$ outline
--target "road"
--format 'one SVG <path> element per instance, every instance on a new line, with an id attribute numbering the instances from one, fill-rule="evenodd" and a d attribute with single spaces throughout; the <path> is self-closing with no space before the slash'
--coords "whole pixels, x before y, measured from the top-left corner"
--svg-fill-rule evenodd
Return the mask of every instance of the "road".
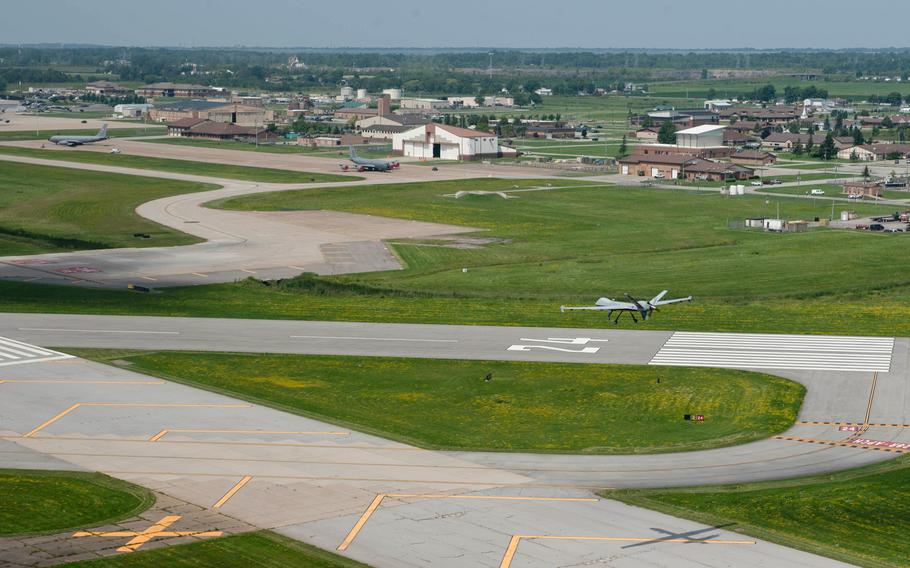
<path id="1" fill-rule="evenodd" d="M 252 526 L 267 528 L 378 566 L 546 566 L 604 562 L 625 566 L 835 566 L 835 562 L 717 529 L 597 498 L 591 490 L 606 487 L 666 486 L 768 479 L 849 468 L 897 456 L 856 440 L 906 441 L 909 429 L 874 425 L 887 423 L 908 424 L 910 344 L 907 339 L 695 334 L 652 331 L 486 327 L 24 314 L 0 314 L 0 336 L 34 346 L 91 347 L 390 356 L 597 363 L 676 364 L 756 368 L 802 382 L 809 390 L 797 425 L 780 438 L 708 451 L 639 456 L 593 456 L 425 450 L 216 394 L 39 349 L 29 353 L 36 363 L 2 365 L 0 454 L 7 466 L 100 470 L 208 510 L 226 498 L 217 511 Z M 860 433 L 843 432 L 830 422 L 872 423 Z M 683 544 L 706 537 L 717 545 L 692 547 Z"/>

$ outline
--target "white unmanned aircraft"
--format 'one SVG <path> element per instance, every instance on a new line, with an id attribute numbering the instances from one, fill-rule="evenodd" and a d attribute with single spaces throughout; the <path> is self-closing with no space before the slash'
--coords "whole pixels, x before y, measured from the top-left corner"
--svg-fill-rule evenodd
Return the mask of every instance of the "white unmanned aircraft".
<path id="1" fill-rule="evenodd" d="M 638 320 L 635 316 L 636 312 L 640 315 L 643 321 L 647 320 L 653 311 L 657 311 L 659 306 L 682 302 L 690 301 L 692 296 L 682 298 L 665 300 L 661 299 L 667 294 L 668 290 L 664 290 L 656 296 L 648 301 L 637 300 L 627 293 L 624 295 L 631 301 L 627 302 L 618 301 L 604 297 L 600 298 L 596 301 L 594 306 L 574 307 L 561 306 L 561 311 L 574 310 L 607 310 L 609 320 L 614 312 L 619 312 L 613 323 L 617 323 L 623 313 L 628 313 L 637 324 Z"/>

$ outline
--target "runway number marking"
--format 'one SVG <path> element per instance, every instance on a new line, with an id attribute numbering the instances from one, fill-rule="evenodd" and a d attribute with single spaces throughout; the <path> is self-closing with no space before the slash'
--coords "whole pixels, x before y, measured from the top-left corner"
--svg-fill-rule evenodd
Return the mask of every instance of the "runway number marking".
<path id="1" fill-rule="evenodd" d="M 591 346 L 583 347 L 580 349 L 571 349 L 549 345 L 533 344 L 513 344 L 506 349 L 509 351 L 517 351 L 528 352 L 534 349 L 538 349 L 563 352 L 586 354 L 593 354 L 598 352 L 600 348 Z M 577 338 L 549 338 L 545 339 L 523 338 L 519 340 L 523 342 L 529 342 L 554 343 L 564 345 L 586 345 L 590 342 L 607 342 L 607 339 L 597 339 L 582 337 Z"/>
<path id="2" fill-rule="evenodd" d="M 117 552 L 133 552 L 137 550 L 153 538 L 193 536 L 198 537 L 215 537 L 223 535 L 223 531 L 206 531 L 202 532 L 184 531 L 165 531 L 168 527 L 180 519 L 181 515 L 170 515 L 163 518 L 143 531 L 113 531 L 107 532 L 77 531 L 72 536 L 77 538 L 94 536 L 101 537 L 132 537 L 125 545 L 118 548 Z"/>

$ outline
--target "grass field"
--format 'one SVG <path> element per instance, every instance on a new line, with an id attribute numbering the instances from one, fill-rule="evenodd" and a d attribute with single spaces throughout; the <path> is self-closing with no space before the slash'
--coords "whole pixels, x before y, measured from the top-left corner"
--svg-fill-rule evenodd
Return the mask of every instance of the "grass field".
<path id="1" fill-rule="evenodd" d="M 780 481 L 680 489 L 626 490 L 605 492 L 604 496 L 712 525 L 734 524 L 733 530 L 862 566 L 875 567 L 907 567 L 910 556 L 910 542 L 905 538 L 910 530 L 910 459 L 906 456 L 879 464 L 833 474 Z"/>
<path id="2" fill-rule="evenodd" d="M 215 185 L 42 166 L 0 161 L 0 255 L 28 254 L 80 249 L 147 246 L 166 246 L 199 242 L 194 238 L 139 217 L 133 209 L 142 203 L 165 196 L 215 189 Z M 151 239 L 136 239 L 133 233 L 148 233 Z"/>
<path id="3" fill-rule="evenodd" d="M 219 141 L 176 138 L 160 138 L 143 141 L 150 143 L 225 149 L 271 153 L 283 153 L 304 154 L 316 156 L 346 158 L 348 154 L 348 147 L 318 147 L 302 146 L 295 144 L 263 144 L 257 145 L 252 143 L 239 141 Z M 375 151 L 377 150 L 358 149 L 358 156 L 369 158 L 383 158 L 391 156 L 391 145 L 387 150 Z"/>
<path id="4" fill-rule="evenodd" d="M 860 236 L 826 229 L 803 234 L 776 235 L 728 230 L 726 221 L 776 214 L 778 202 L 783 218 L 802 219 L 830 215 L 830 203 L 761 196 L 732 199 L 716 194 L 589 185 L 569 180 L 551 181 L 482 179 L 469 184 L 479 189 L 505 189 L 515 185 L 576 185 L 567 189 L 518 193 L 519 198 L 506 200 L 474 195 L 456 201 L 441 195 L 466 187 L 464 181 L 406 184 L 268 193 L 216 202 L 213 206 L 244 210 L 325 209 L 472 226 L 485 229 L 481 236 L 503 239 L 503 243 L 471 250 L 395 242 L 395 252 L 407 263 L 407 270 L 341 277 L 337 280 L 389 291 L 495 298 L 557 298 L 592 301 L 598 295 L 621 296 L 626 290 L 646 297 L 667 288 L 702 301 L 748 297 L 755 300 L 843 292 L 864 284 L 870 287 L 905 284 L 907 276 L 893 263 L 907 244 L 901 239 L 870 241 Z M 848 204 L 861 213 L 886 209 Z M 845 272 L 857 275 L 848 282 L 838 277 Z"/>
<path id="5" fill-rule="evenodd" d="M 299 183 L 349 181 L 361 179 L 360 177 L 243 166 L 187 160 L 73 150 L 46 150 L 5 146 L 0 146 L 0 154 L 4 154 L 29 157 L 151 170 L 268 183 Z"/>
<path id="6" fill-rule="evenodd" d="M 136 553 L 111 556 L 100 559 L 64 564 L 67 568 L 198 568 L 203 567 L 238 568 L 368 568 L 367 565 L 279 535 L 269 531 L 256 532 L 211 539 L 193 543 L 141 551 Z"/>
<path id="7" fill-rule="evenodd" d="M 319 278 L 304 277 L 269 286 L 255 281 L 164 290 L 150 295 L 0 282 L 0 310 L 13 311 L 407 322 L 576 327 L 613 327 L 602 314 L 589 312 L 559 313 L 559 306 L 593 302 L 598 296 L 622 297 L 624 292 L 650 297 L 666 287 L 674 294 L 695 295 L 695 302 L 663 310 L 646 323 L 635 325 L 625 317 L 616 327 L 713 331 L 910 335 L 910 280 L 896 259 L 903 256 L 908 236 L 822 229 L 798 234 L 774 234 L 729 229 L 727 221 L 775 214 L 779 202 L 783 218 L 801 219 L 830 216 L 830 201 L 751 196 L 733 199 L 713 193 L 601 186 L 518 193 L 518 200 L 476 196 L 455 200 L 442 195 L 461 189 L 509 189 L 529 186 L 582 184 L 573 180 L 480 180 L 328 189 L 266 194 L 229 203 L 249 209 L 324 208 L 468 225 L 488 229 L 479 235 L 504 240 L 475 250 L 423 245 L 446 243 L 396 241 L 391 247 L 409 266 L 404 271 Z M 893 207 L 848 203 L 835 206 L 836 217 L 846 207 L 863 215 L 892 212 Z"/>
<path id="8" fill-rule="evenodd" d="M 177 352 L 135 352 L 69 349 L 71 353 L 101 361 L 129 361 L 131 370 L 178 380 L 234 396 L 423 447 L 448 449 L 622 454 L 696 450 L 748 442 L 781 432 L 793 424 L 804 394 L 803 386 L 777 377 L 739 371 L 667 367 L 390 358 Z M 683 414 L 703 413 L 707 419 L 701 423 L 683 421 Z M 493 380 L 483 380 L 491 372 Z"/>
<path id="9" fill-rule="evenodd" d="M 143 488 L 97 473 L 82 472 L 0 469 L 0 537 L 23 534 L 50 533 L 101 525 L 130 517 L 144 510 L 153 504 L 154 496 Z"/>
<path id="10" fill-rule="evenodd" d="M 33 140 L 45 140 L 52 136 L 60 134 L 73 135 L 97 135 L 98 129 L 93 128 L 91 129 L 42 130 L 37 131 L 33 130 L 0 131 L 0 141 Z M 150 127 L 122 128 L 112 129 L 108 132 L 112 140 L 119 138 L 138 136 L 151 136 L 165 134 L 166 128 L 158 126 L 148 126 Z"/>

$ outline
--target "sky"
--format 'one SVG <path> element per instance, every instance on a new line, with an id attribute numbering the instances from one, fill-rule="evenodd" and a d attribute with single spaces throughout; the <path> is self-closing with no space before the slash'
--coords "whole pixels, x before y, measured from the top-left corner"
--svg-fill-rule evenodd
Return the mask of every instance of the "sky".
<path id="1" fill-rule="evenodd" d="M 854 0 L 506 0 L 410 1 L 390 0 L 152 0 L 24 0 L 5 4 L 0 17 L 0 43 L 86 43 L 122 46 L 374 47 L 547 48 L 656 48 L 665 49 L 910 47 L 910 37 L 888 23 L 909 21 L 909 0 L 878 0 L 874 5 L 875 15 L 862 16 Z"/>

